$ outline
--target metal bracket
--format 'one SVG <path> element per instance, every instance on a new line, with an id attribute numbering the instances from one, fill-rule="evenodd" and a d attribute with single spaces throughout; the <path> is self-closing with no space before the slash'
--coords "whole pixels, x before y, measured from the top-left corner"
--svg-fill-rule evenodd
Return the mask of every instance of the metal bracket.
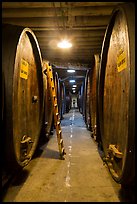
<path id="1" fill-rule="evenodd" d="M 116 145 L 114 145 L 110 144 L 108 150 L 109 148 L 109 152 L 110 150 L 114 156 L 118 158 L 122 158 L 123 156 L 122 152 L 119 151 L 116 147 Z"/>

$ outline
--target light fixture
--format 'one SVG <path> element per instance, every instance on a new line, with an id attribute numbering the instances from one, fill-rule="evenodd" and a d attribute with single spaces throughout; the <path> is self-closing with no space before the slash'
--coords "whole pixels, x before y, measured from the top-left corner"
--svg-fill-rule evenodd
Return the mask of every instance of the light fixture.
<path id="1" fill-rule="evenodd" d="M 73 87 L 77 87 L 77 85 L 73 84 Z"/>
<path id="2" fill-rule="evenodd" d="M 72 87 L 72 90 L 75 90 L 75 87 Z"/>
<path id="3" fill-rule="evenodd" d="M 72 73 L 76 72 L 74 71 L 76 70 L 67 70 L 67 72 Z"/>
<path id="4" fill-rule="evenodd" d="M 76 81 L 74 80 L 69 80 L 70 83 L 74 83 Z"/>
<path id="5" fill-rule="evenodd" d="M 63 40 L 56 45 L 60 48 L 66 48 L 64 49 L 72 47 L 72 44 L 66 40 Z"/>
<path id="6" fill-rule="evenodd" d="M 62 35 L 62 41 L 61 41 L 57 43 L 57 47 L 65 49 L 68 48 L 72 47 L 72 43 L 69 42 L 68 34 L 67 30 L 66 11 L 65 12 L 64 7 L 61 2 L 59 2 L 56 4 L 60 3 L 60 10 L 61 11 L 58 11 L 59 8 L 57 8 L 55 2 L 53 2 L 53 5 L 55 13 L 55 19 L 54 19 L 58 29 L 59 35 L 59 39 Z M 62 16 L 58 15 L 58 12 L 59 12 L 63 15 L 60 15 Z M 61 19 L 62 25 L 60 25 L 60 17 Z M 70 25 L 72 29 L 72 24 L 71 26 L 69 21 L 69 27 Z M 60 31 L 61 26 L 62 28 Z"/>

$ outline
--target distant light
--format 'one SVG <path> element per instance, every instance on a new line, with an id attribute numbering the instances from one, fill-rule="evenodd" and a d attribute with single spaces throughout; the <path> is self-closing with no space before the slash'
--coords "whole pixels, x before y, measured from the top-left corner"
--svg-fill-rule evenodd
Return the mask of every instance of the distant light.
<path id="1" fill-rule="evenodd" d="M 77 87 L 78 86 L 73 84 L 73 87 Z"/>
<path id="2" fill-rule="evenodd" d="M 72 47 L 72 44 L 66 40 L 64 40 L 60 42 L 56 45 L 60 48 L 68 48 Z"/>
<path id="3" fill-rule="evenodd" d="M 73 90 L 73 94 L 74 93 L 77 91 Z"/>
<path id="4" fill-rule="evenodd" d="M 76 70 L 67 70 L 67 72 L 72 73 L 76 72 L 74 71 Z"/>
<path id="5" fill-rule="evenodd" d="M 77 88 L 73 87 L 72 90 L 75 90 Z"/>
<path id="6" fill-rule="evenodd" d="M 74 83 L 76 81 L 74 80 L 69 80 L 70 83 Z"/>

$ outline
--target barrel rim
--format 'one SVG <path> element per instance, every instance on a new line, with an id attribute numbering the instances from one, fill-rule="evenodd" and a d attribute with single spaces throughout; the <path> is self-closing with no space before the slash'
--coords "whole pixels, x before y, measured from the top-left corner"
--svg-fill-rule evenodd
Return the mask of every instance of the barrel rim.
<path id="1" fill-rule="evenodd" d="M 7 87 L 10 87 L 10 98 L 10 106 L 9 108 L 8 106 L 9 102 L 6 101 L 6 107 L 8 107 L 8 112 L 9 117 L 7 122 L 6 123 L 6 124 L 10 123 L 7 128 L 6 133 L 8 135 L 6 141 L 10 140 L 10 145 L 8 145 L 7 149 L 10 148 L 11 156 L 10 161 L 9 158 L 7 156 L 9 155 L 7 154 L 6 156 L 7 160 L 7 164 L 9 169 L 24 167 L 27 164 L 17 160 L 16 154 L 15 151 L 15 147 L 13 134 L 14 134 L 13 130 L 13 126 L 14 124 L 12 114 L 13 116 L 13 94 L 11 94 L 13 92 L 14 88 L 14 73 L 15 69 L 16 55 L 17 47 L 24 32 L 27 32 L 29 36 L 27 37 L 30 39 L 29 35 L 32 39 L 31 38 L 30 43 L 33 42 L 31 41 L 33 38 L 33 41 L 34 45 L 32 47 L 34 48 L 35 46 L 37 54 L 39 57 L 40 58 L 36 60 L 39 65 L 39 71 L 40 69 L 42 70 L 42 60 L 40 49 L 35 35 L 31 29 L 29 28 L 24 28 L 23 26 L 19 26 L 10 24 L 3 24 L 3 39 L 2 43 L 6 45 L 7 42 L 7 46 L 5 49 L 3 45 L 3 58 L 4 60 L 4 53 L 6 53 L 7 55 L 7 48 L 8 48 L 8 59 L 5 64 L 3 60 L 2 68 L 4 71 L 4 75 L 6 78 L 7 83 Z M 8 33 L 7 31 L 11 32 L 11 33 L 14 38 L 14 42 L 11 37 L 11 35 L 9 39 L 10 44 L 5 40 L 8 39 Z M 42 119 L 43 109 L 41 106 L 41 112 L 40 116 L 41 116 L 40 124 L 42 124 Z M 43 93 L 41 93 L 41 104 L 43 104 Z M 41 80 L 40 83 L 40 87 L 43 86 L 43 80 Z M 10 80 L 7 80 L 8 75 L 10 75 Z M 6 37 L 4 35 L 4 31 L 7 32 Z M 41 76 L 42 78 L 42 71 L 41 71 L 40 70 Z M 10 165 L 10 162 L 12 162 L 12 165 Z M 27 161 L 29 162 L 31 158 Z M 12 47 L 12 50 L 9 49 Z M 5 94 L 8 96 L 8 93 Z M 11 150 L 11 146 L 13 147 Z"/>
<path id="2" fill-rule="evenodd" d="M 105 33 L 103 42 L 102 46 L 101 55 L 100 74 L 100 84 L 98 88 L 98 99 L 99 113 L 100 123 L 101 137 L 104 137 L 103 117 L 103 97 L 104 83 L 104 79 L 106 68 L 107 57 L 108 49 L 107 45 L 109 44 L 110 39 L 115 21 L 116 15 L 117 17 L 118 12 L 122 12 L 126 21 L 127 26 L 130 25 L 130 21 L 134 24 L 131 20 L 133 15 L 133 12 L 131 16 L 130 12 L 130 8 L 134 5 L 131 3 L 125 3 L 124 5 L 118 6 L 112 11 L 111 17 Z M 132 157 L 133 153 L 129 155 L 130 150 L 133 149 L 132 147 L 134 143 L 134 135 L 135 125 L 130 118 L 134 119 L 135 115 L 134 111 L 135 109 L 135 104 L 133 103 L 134 97 L 134 74 L 135 70 L 134 61 L 133 63 L 133 69 L 130 69 L 130 80 L 129 95 L 128 99 L 129 103 L 128 108 L 128 113 L 129 117 L 128 122 L 128 129 L 127 144 L 126 157 L 124 162 L 124 166 L 121 174 L 118 178 L 114 175 L 112 171 L 110 171 L 113 178 L 116 182 L 121 183 L 126 183 L 130 182 L 133 178 L 132 178 L 128 180 L 127 177 L 129 177 L 130 173 L 129 164 L 131 164 L 132 166 L 133 159 Z M 131 63 L 132 63 L 131 57 L 134 53 L 134 49 L 129 43 L 129 48 L 132 47 L 129 50 L 130 60 L 129 58 L 130 63 L 130 67 L 132 67 Z M 135 33 L 131 33 L 131 29 L 128 29 L 128 36 L 130 40 L 134 41 L 134 39 L 131 39 L 130 35 Z M 129 132 L 131 131 L 132 133 L 130 138 L 129 136 Z M 104 149 L 104 144 L 103 147 Z"/>
<path id="3" fill-rule="evenodd" d="M 19 37 L 17 44 L 17 46 L 19 45 L 22 38 L 26 33 L 28 37 L 32 46 L 33 51 L 35 51 L 34 55 L 36 62 L 36 63 L 38 66 L 37 72 L 39 69 L 39 76 L 43 79 L 42 70 L 42 59 L 39 45 L 36 37 L 34 33 L 30 28 L 26 27 L 24 28 L 23 28 Z M 28 155 L 27 156 L 28 158 L 23 161 L 18 160 L 17 155 L 15 154 L 17 161 L 20 166 L 26 166 L 28 164 L 32 157 L 37 145 L 39 139 L 40 133 L 42 126 L 42 122 L 44 110 L 44 103 L 43 96 L 44 98 L 44 93 L 43 91 L 39 94 L 41 95 L 40 105 L 39 122 L 40 125 L 37 131 L 38 133 L 38 137 L 35 138 L 35 142 L 30 151 Z M 39 80 L 38 80 L 40 84 L 41 89 L 43 90 L 43 84 L 43 80 Z M 15 67 L 16 57 L 17 53 L 15 54 L 14 63 L 14 70 L 15 72 Z M 13 94 L 12 103 L 12 110 L 14 106 L 14 96 Z M 13 81 L 13 91 L 14 89 L 14 79 Z M 13 74 L 13 79 L 15 76 L 13 72 Z M 15 150 L 15 141 L 14 144 L 13 142 Z M 14 138 L 13 136 L 13 140 L 14 142 Z M 16 49 L 17 52 L 17 47 Z M 21 28 L 20 26 L 19 28 Z"/>

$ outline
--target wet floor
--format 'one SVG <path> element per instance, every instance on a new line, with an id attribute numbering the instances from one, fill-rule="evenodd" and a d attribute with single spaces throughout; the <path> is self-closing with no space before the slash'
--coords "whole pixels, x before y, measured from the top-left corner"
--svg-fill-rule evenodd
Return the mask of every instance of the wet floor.
<path id="1" fill-rule="evenodd" d="M 9 186 L 3 198 L 3 202 L 31 202 L 29 201 L 38 202 L 77 202 L 87 202 L 85 201 L 94 202 L 119 202 L 123 201 L 120 194 L 121 189 L 121 185 L 116 183 L 111 177 L 106 165 L 104 165 L 99 153 L 97 144 L 91 136 L 91 132 L 87 130 L 82 116 L 78 111 L 78 109 L 73 109 L 68 113 L 63 116 L 65 118 L 61 121 L 62 135 L 63 139 L 66 153 L 65 160 L 59 160 L 59 153 L 56 135 L 56 130 L 50 139 L 49 142 L 40 147 L 39 151 L 29 164 L 23 170 L 18 176 Z"/>

